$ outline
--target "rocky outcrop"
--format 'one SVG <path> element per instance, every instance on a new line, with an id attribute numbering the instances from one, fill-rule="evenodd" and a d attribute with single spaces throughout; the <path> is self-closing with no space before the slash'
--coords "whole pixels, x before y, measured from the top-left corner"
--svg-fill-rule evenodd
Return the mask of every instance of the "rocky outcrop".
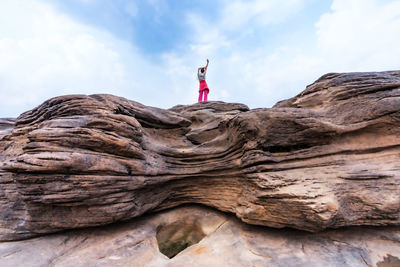
<path id="1" fill-rule="evenodd" d="M 13 128 L 15 123 L 15 119 L 11 118 L 0 118 L 0 140 L 1 140 L 3 136 L 7 135 L 11 132 Z"/>
<path id="2" fill-rule="evenodd" d="M 233 214 L 246 223 L 280 228 L 289 227 L 315 232 L 328 228 L 359 225 L 400 225 L 400 181 L 399 177 L 400 129 L 400 72 L 382 72 L 378 73 L 359 73 L 327 74 L 309 86 L 300 95 L 279 103 L 272 108 L 249 110 L 245 105 L 216 102 L 200 103 L 188 106 L 179 106 L 166 110 L 145 106 L 133 101 L 110 95 L 72 95 L 53 98 L 18 118 L 12 131 L 1 138 L 0 207 L 0 240 L 11 240 L 68 229 L 108 224 L 136 217 L 146 212 L 160 210 L 186 203 L 199 203 Z"/>
<path id="3" fill-rule="evenodd" d="M 344 266 L 354 267 L 375 266 L 400 266 L 400 227 L 355 227 L 325 231 L 318 233 L 311 233 L 286 229 L 276 229 L 247 225 L 239 221 L 232 216 L 209 209 L 193 206 L 177 208 L 152 215 L 135 219 L 129 222 L 96 228 L 69 231 L 22 241 L 0 243 L 0 266 L 107 266 L 206 266 L 230 266 Z M 161 252 L 170 253 L 170 258 Z"/>

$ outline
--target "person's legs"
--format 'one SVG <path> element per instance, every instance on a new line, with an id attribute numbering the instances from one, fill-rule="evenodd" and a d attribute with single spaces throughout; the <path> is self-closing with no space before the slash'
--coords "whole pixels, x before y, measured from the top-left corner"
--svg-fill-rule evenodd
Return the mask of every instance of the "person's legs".
<path id="1" fill-rule="evenodd" d="M 200 92 L 199 90 L 199 95 L 198 102 L 202 102 L 203 90 L 201 90 Z"/>
<path id="2" fill-rule="evenodd" d="M 204 101 L 207 101 L 207 97 L 209 92 L 209 89 L 204 89 Z"/>

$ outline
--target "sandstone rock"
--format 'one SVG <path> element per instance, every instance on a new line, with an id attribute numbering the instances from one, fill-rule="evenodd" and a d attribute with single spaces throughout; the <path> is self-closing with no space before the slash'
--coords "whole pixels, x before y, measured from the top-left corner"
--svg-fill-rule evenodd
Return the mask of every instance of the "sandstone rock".
<path id="1" fill-rule="evenodd" d="M 0 140 L 0 189 L 0 240 L 11 240 L 68 229 L 108 224 L 136 217 L 146 212 L 160 210 L 186 203 L 198 203 L 232 213 L 246 223 L 280 228 L 289 227 L 315 232 L 328 228 L 359 225 L 400 225 L 400 181 L 399 177 L 400 131 L 400 72 L 382 72 L 378 73 L 359 73 L 327 74 L 308 87 L 304 92 L 293 98 L 279 103 L 270 109 L 249 110 L 245 105 L 216 102 L 200 103 L 188 106 L 179 106 L 166 110 L 145 106 L 139 103 L 111 95 L 72 95 L 52 98 L 33 110 L 23 113 L 16 121 L 14 129 Z"/>
<path id="2" fill-rule="evenodd" d="M 21 241 L 0 243 L 0 266 L 129 266 L 230 266 L 340 266 L 400 266 L 400 227 L 368 227 L 348 228 L 312 233 L 286 229 L 275 229 L 244 224 L 233 217 L 204 207 L 188 206 L 166 211 L 150 216 L 146 216 L 127 222 L 104 227 L 70 231 Z M 157 238 L 162 229 L 168 229 L 166 237 L 172 242 L 162 244 Z M 198 242 L 186 248 L 173 245 L 180 243 L 190 243 L 195 235 L 203 237 Z M 176 250 L 171 259 L 161 253 L 162 249 Z"/>
<path id="3" fill-rule="evenodd" d="M 13 128 L 15 123 L 15 119 L 11 118 L 0 118 L 0 140 L 1 140 L 3 136 L 7 135 L 11 132 Z"/>

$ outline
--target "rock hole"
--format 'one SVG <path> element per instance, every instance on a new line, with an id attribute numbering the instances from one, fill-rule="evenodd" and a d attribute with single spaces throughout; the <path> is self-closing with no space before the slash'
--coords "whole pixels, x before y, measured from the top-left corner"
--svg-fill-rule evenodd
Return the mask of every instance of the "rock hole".
<path id="1" fill-rule="evenodd" d="M 159 251 L 165 255 L 169 258 L 172 258 L 182 251 L 188 247 L 197 243 L 204 238 L 205 234 L 204 233 L 199 225 L 193 222 L 176 222 L 171 224 L 165 225 L 158 227 L 156 235 Z"/>

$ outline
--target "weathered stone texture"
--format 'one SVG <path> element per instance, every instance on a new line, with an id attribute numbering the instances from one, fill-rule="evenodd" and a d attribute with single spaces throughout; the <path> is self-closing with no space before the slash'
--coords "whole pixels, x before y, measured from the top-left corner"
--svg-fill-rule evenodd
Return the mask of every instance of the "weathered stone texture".
<path id="1" fill-rule="evenodd" d="M 280 228 L 288 227 L 311 231 L 355 225 L 400 225 L 400 220 L 400 72 L 326 74 L 296 97 L 279 103 L 272 108 L 249 110 L 245 105 L 216 102 L 200 103 L 188 106 L 179 106 L 166 110 L 150 107 L 112 95 L 72 95 L 53 98 L 36 108 L 21 115 L 10 132 L 0 138 L 0 240 L 10 240 L 67 229 L 107 224 L 132 218 L 149 211 L 159 210 L 187 203 L 199 203 L 232 213 L 246 223 Z"/>
<path id="2" fill-rule="evenodd" d="M 213 266 L 229 267 L 254 266 L 297 266 L 356 267 L 361 266 L 394 267 L 400 265 L 400 227 L 355 227 L 312 233 L 289 229 L 275 229 L 244 224 L 232 216 L 209 209 L 193 206 L 176 208 L 149 216 L 138 217 L 129 222 L 89 229 L 73 230 L 20 241 L 0 243 L 0 266 L 28 266 L 32 267 L 47 266 L 61 266 L 65 267 L 86 266 L 143 266 L 152 267 L 169 266 L 173 267 L 200 266 L 208 267 Z M 157 234 L 165 228 L 171 229 L 165 237 L 173 241 L 187 242 L 197 231 L 203 238 L 185 249 L 176 251 L 177 255 L 170 259 L 161 253 L 162 245 Z M 173 243 L 169 243 L 169 251 L 177 248 Z"/>

